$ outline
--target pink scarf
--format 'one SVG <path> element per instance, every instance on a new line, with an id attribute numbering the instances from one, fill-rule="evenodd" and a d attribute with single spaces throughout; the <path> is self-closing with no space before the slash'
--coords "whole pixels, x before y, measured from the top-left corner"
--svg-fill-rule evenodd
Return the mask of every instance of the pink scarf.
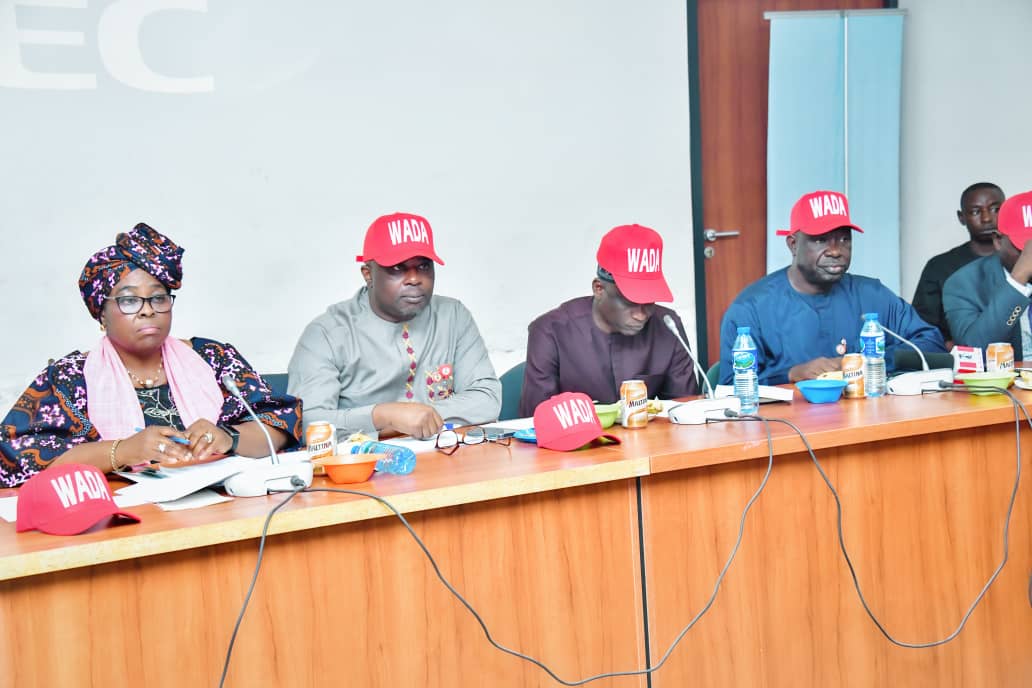
<path id="1" fill-rule="evenodd" d="M 88 391 L 87 412 L 90 420 L 104 440 L 127 438 L 145 426 L 143 414 L 139 401 L 122 360 L 108 338 L 104 335 L 96 347 L 87 356 L 84 367 L 84 374 Z M 217 423 L 224 401 L 223 394 L 216 380 L 214 371 L 190 346 L 175 338 L 169 336 L 162 345 L 163 367 L 170 386 L 171 396 L 186 428 L 201 417 Z"/>

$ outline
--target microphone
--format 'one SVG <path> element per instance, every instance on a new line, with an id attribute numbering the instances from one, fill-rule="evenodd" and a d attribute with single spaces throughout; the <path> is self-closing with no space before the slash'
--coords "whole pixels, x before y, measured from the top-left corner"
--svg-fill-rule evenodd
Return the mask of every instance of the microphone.
<path id="1" fill-rule="evenodd" d="M 242 403 L 252 419 L 262 431 L 267 441 L 268 447 L 270 451 L 269 457 L 272 464 L 278 464 L 279 460 L 270 435 L 264 424 L 260 420 L 252 408 L 243 396 L 234 379 L 230 373 L 225 373 L 221 379 L 222 386 L 233 396 Z"/>
<path id="2" fill-rule="evenodd" d="M 704 382 L 706 392 L 703 399 L 698 399 L 671 406 L 667 411 L 670 421 L 676 424 L 704 424 L 711 420 L 723 420 L 727 411 L 732 411 L 737 414 L 740 410 L 740 400 L 734 396 L 717 399 L 706 373 L 692 354 L 690 348 L 677 329 L 675 321 L 669 313 L 663 316 L 663 322 L 675 337 L 687 353 L 694 366 L 697 375 L 701 375 Z"/>
<path id="3" fill-rule="evenodd" d="M 267 429 L 242 394 L 231 374 L 227 373 L 221 377 L 220 382 L 229 393 L 242 403 L 253 421 L 258 425 L 266 439 L 270 453 L 266 464 L 265 460 L 256 460 L 240 472 L 229 477 L 223 483 L 226 490 L 231 495 L 244 497 L 263 496 L 272 491 L 299 489 L 311 485 L 313 476 L 313 466 L 308 460 L 286 463 L 281 463 Z"/>
<path id="4" fill-rule="evenodd" d="M 897 339 L 911 347 L 916 351 L 921 362 L 923 371 L 929 371 L 930 369 L 927 361 L 922 351 L 914 343 L 891 330 L 883 325 L 881 325 L 883 330 Z"/>
<path id="5" fill-rule="evenodd" d="M 705 370 L 703 370 L 694 356 L 693 356 L 689 346 L 683 338 L 677 328 L 674 319 L 669 313 L 662 318 L 665 325 L 671 332 L 687 353 L 694 366 L 696 373 L 703 381 L 705 392 L 705 397 L 710 400 L 716 397 Z"/>
<path id="6" fill-rule="evenodd" d="M 926 391 L 941 391 L 940 383 L 944 382 L 952 384 L 954 377 L 952 368 L 930 369 L 924 354 L 913 342 L 881 324 L 882 329 L 893 337 L 914 349 L 918 353 L 922 366 L 922 371 L 903 373 L 895 376 L 887 381 L 886 388 L 888 393 L 894 395 L 919 395 Z"/>

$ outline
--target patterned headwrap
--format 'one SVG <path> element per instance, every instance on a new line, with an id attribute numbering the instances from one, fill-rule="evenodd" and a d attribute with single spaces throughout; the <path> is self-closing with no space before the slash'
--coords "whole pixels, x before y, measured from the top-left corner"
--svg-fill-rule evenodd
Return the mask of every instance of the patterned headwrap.
<path id="1" fill-rule="evenodd" d="M 79 288 L 86 306 L 93 318 L 99 320 L 105 300 L 115 285 L 134 269 L 140 268 L 150 274 L 170 290 L 178 289 L 181 285 L 182 273 L 182 257 L 184 250 L 168 238 L 144 223 L 138 223 L 131 232 L 117 234 L 115 245 L 104 248 L 93 255 L 87 262 L 79 278 Z"/>

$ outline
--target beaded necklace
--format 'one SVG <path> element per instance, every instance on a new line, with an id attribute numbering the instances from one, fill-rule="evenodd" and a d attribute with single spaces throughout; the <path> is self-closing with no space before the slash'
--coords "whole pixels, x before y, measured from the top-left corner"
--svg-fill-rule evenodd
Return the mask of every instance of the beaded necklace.
<path id="1" fill-rule="evenodd" d="M 163 361 L 160 361 L 154 379 L 150 378 L 142 379 L 131 370 L 127 368 L 125 369 L 134 383 L 147 389 L 151 389 L 156 385 L 158 380 L 162 377 L 163 371 Z"/>

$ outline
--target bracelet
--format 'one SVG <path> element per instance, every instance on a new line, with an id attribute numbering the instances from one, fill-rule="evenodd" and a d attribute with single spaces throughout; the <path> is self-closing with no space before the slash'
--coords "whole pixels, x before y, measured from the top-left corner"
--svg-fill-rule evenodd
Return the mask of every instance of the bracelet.
<path id="1" fill-rule="evenodd" d="M 117 438 L 112 444 L 109 454 L 110 463 L 112 472 L 116 472 L 120 470 L 120 467 L 116 464 L 115 457 L 115 453 L 117 448 L 119 444 L 122 440 Z"/>

